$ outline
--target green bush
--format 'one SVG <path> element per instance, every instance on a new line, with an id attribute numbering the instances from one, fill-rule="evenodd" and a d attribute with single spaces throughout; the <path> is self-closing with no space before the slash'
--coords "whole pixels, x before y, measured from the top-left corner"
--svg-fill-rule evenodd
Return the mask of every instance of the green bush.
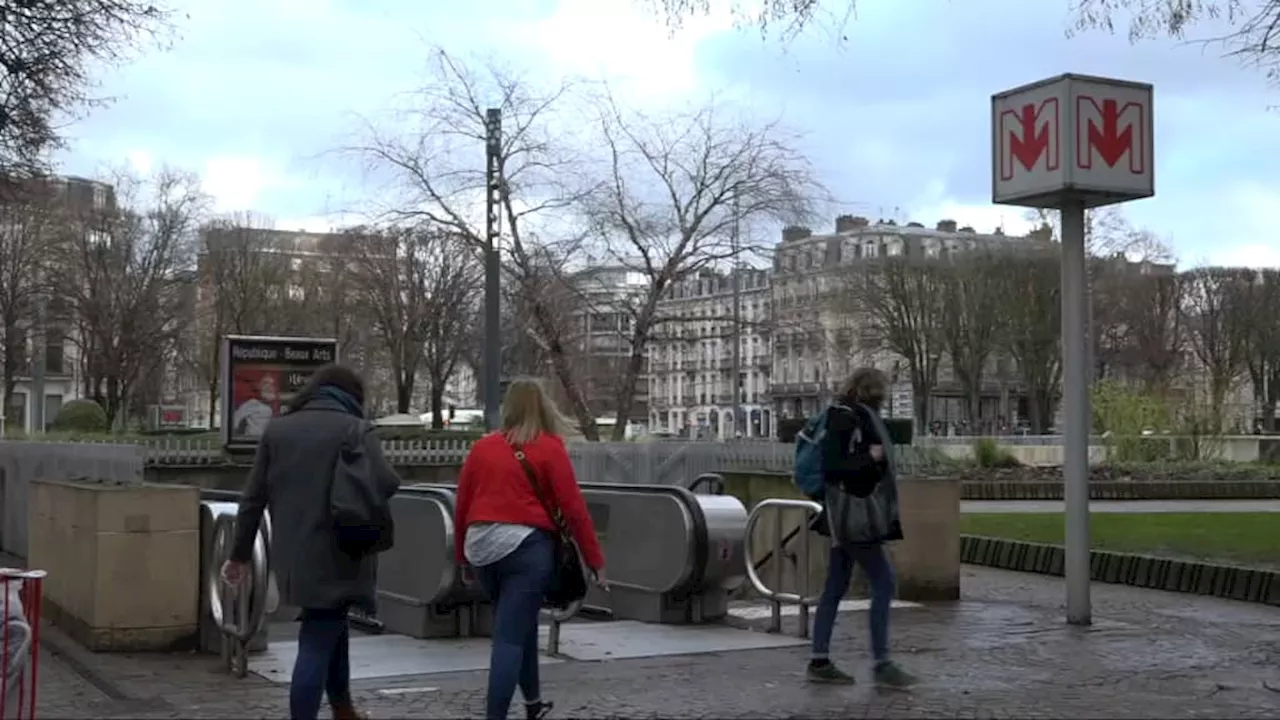
<path id="1" fill-rule="evenodd" d="M 1000 446 L 993 438 L 978 438 L 973 445 L 973 456 L 975 464 L 979 467 L 988 469 L 1018 467 L 1022 464 L 1008 451 Z"/>
<path id="2" fill-rule="evenodd" d="M 88 433 L 105 433 L 108 429 L 108 418 L 102 407 L 92 400 L 86 399 L 76 399 L 64 404 L 50 427 L 53 432 Z"/>

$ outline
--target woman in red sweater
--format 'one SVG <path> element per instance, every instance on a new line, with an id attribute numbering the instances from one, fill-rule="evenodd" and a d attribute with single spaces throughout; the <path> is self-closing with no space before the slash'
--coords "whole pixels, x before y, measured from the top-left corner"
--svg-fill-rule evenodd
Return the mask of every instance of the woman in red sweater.
<path id="1" fill-rule="evenodd" d="M 555 524 L 532 487 L 534 480 L 547 503 L 560 510 L 596 583 L 604 587 L 604 559 L 563 440 L 564 421 L 538 381 L 524 379 L 512 381 L 503 402 L 500 431 L 486 435 L 474 444 L 460 472 L 456 503 L 455 557 L 468 578 L 477 575 L 494 607 L 494 625 L 487 698 L 487 718 L 505 720 L 517 683 L 525 700 L 528 719 L 535 720 L 545 717 L 553 705 L 540 699 L 538 668 L 538 615 L 554 571 Z M 522 449 L 535 477 L 531 479 L 515 453 Z"/>

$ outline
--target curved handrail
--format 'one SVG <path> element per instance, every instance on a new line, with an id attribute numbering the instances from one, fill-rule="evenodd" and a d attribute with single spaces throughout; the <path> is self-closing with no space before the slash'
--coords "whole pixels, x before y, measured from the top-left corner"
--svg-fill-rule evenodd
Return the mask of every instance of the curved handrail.
<path id="1" fill-rule="evenodd" d="M 268 544 L 271 531 L 269 518 L 264 516 L 264 522 L 255 538 L 249 568 L 249 576 L 243 586 L 229 598 L 224 593 L 220 567 L 229 558 L 233 541 L 235 516 L 225 514 L 215 518 L 213 534 L 213 550 L 206 580 L 211 615 L 215 626 L 238 641 L 246 643 L 260 631 L 265 623 L 269 573 Z M 249 594 L 247 618 L 241 618 L 241 622 L 233 625 L 229 621 L 231 602 L 238 600 L 238 596 L 247 590 Z"/>
<path id="2" fill-rule="evenodd" d="M 752 544 L 753 530 L 765 512 L 772 509 L 777 527 L 775 543 L 772 553 L 775 558 L 780 558 L 782 547 L 781 526 L 782 512 L 786 509 L 806 509 L 805 528 L 811 519 L 822 512 L 822 505 L 814 501 L 774 498 L 759 501 L 748 517 L 744 538 L 747 576 L 753 587 L 761 596 L 776 603 L 786 602 L 808 606 L 815 605 L 821 594 L 802 596 L 796 593 L 781 592 L 767 587 L 756 569 L 754 559 L 755 554 Z M 801 565 L 803 572 L 808 573 L 808 560 L 806 556 Z M 806 582 L 805 588 L 812 586 Z"/>
<path id="3" fill-rule="evenodd" d="M 716 473 L 702 473 L 697 476 L 687 485 L 687 489 L 695 494 L 702 485 L 707 485 L 711 488 L 708 494 L 715 495 L 723 495 L 725 490 L 725 481 L 723 475 Z"/>

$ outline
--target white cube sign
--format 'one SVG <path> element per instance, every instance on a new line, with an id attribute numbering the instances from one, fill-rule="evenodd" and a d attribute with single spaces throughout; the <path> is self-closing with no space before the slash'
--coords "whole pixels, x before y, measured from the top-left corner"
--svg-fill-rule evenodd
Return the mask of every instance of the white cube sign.
<path id="1" fill-rule="evenodd" d="M 1036 207 L 1059 207 L 1065 198 L 1075 198 L 1092 207 L 1154 196 L 1152 85 L 1071 74 L 1066 74 L 992 96 L 993 164 L 993 203 Z"/>

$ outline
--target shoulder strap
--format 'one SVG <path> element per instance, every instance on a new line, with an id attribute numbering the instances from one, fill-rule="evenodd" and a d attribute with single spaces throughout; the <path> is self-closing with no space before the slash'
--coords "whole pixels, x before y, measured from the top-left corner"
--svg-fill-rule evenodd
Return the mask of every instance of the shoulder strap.
<path id="1" fill-rule="evenodd" d="M 510 444 L 516 458 L 521 465 L 525 475 L 538 501 L 555 525 L 557 530 L 563 535 L 566 531 L 563 516 L 559 508 L 549 503 L 546 498 L 538 481 L 536 471 L 524 451 L 522 446 L 518 444 Z"/>

